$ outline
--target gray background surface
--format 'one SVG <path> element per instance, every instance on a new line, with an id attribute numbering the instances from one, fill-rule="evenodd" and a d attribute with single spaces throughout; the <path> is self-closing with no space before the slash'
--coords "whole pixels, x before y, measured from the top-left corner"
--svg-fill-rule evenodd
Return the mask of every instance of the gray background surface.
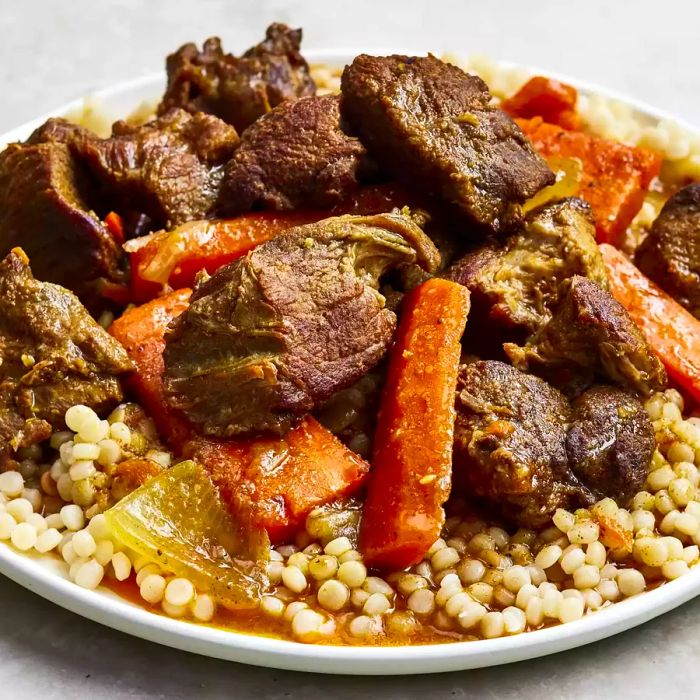
<path id="1" fill-rule="evenodd" d="M 408 46 L 476 52 L 548 68 L 604 84 L 663 107 L 696 124 L 700 124 L 700 81 L 697 54 L 700 36 L 700 3 L 692 0 L 632 0 L 603 2 L 410 0 L 299 1 L 261 0 L 254 2 L 174 0 L 61 0 L 0 0 L 0 133 L 91 89 L 160 69 L 165 55 L 183 42 L 220 34 L 229 49 L 243 49 L 258 40 L 268 22 L 276 19 L 304 26 L 307 48 Z M 0 578 L 0 698 L 51 700 L 77 698 L 303 698 L 309 700 L 332 698 L 537 698 L 664 698 L 698 697 L 700 685 L 700 599 L 617 638 L 551 657 L 499 668 L 429 677 L 374 679 L 325 677 L 251 668 L 185 654 L 125 636 L 71 614 Z"/>

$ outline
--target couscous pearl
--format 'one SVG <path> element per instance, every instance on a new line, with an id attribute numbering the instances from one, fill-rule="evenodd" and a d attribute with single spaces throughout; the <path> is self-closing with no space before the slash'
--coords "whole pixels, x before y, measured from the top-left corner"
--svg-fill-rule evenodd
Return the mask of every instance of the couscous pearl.
<path id="1" fill-rule="evenodd" d="M 280 562 L 284 560 L 284 557 L 276 550 L 271 548 L 269 556 L 270 561 L 276 561 Z"/>
<path id="2" fill-rule="evenodd" d="M 353 606 L 357 608 L 361 608 L 369 597 L 370 595 L 368 592 L 360 588 L 355 588 L 351 592 L 350 600 Z"/>
<path id="3" fill-rule="evenodd" d="M 700 520 L 700 502 L 693 500 L 685 507 L 685 512 L 689 513 L 693 515 Z"/>
<path id="4" fill-rule="evenodd" d="M 632 501 L 632 506 L 633 510 L 641 509 L 651 511 L 655 505 L 655 500 L 654 495 L 646 491 L 641 491 L 635 495 Z"/>
<path id="5" fill-rule="evenodd" d="M 9 540 L 13 529 L 17 524 L 14 518 L 10 514 L 5 512 L 0 512 L 0 540 Z"/>
<path id="6" fill-rule="evenodd" d="M 69 468 L 69 475 L 72 481 L 75 482 L 81 481 L 87 479 L 95 474 L 96 470 L 92 461 L 77 461 Z"/>
<path id="7" fill-rule="evenodd" d="M 99 453 L 97 457 L 93 458 L 102 466 L 110 466 L 118 462 L 121 456 L 121 448 L 118 442 L 112 438 L 108 438 L 98 442 Z"/>
<path id="8" fill-rule="evenodd" d="M 573 597 L 564 597 L 559 604 L 558 617 L 560 622 L 564 623 L 574 621 L 579 619 L 583 616 L 584 610 L 584 603 L 581 598 Z"/>
<path id="9" fill-rule="evenodd" d="M 502 607 L 506 607 L 515 604 L 515 593 L 511 591 L 502 585 L 496 585 L 493 590 L 493 596 L 495 601 Z"/>
<path id="10" fill-rule="evenodd" d="M 596 589 L 604 600 L 613 602 L 619 599 L 620 593 L 617 583 L 613 580 L 602 580 Z"/>
<path id="11" fill-rule="evenodd" d="M 69 578 L 74 582 L 78 572 L 81 567 L 89 561 L 88 559 L 75 557 L 77 558 L 70 564 L 69 571 Z"/>
<path id="12" fill-rule="evenodd" d="M 302 552 L 296 552 L 289 557 L 287 561 L 287 565 L 297 567 L 306 577 L 309 573 L 309 567 L 310 557 Z"/>
<path id="13" fill-rule="evenodd" d="M 286 566 L 282 572 L 282 580 L 285 586 L 295 593 L 299 593 L 305 590 L 307 586 L 307 581 L 305 576 L 301 570 L 296 566 Z"/>
<path id="14" fill-rule="evenodd" d="M 108 538 L 110 534 L 110 530 L 105 515 L 100 513 L 94 516 L 90 521 L 87 527 L 88 530 L 97 541 Z"/>
<path id="15" fill-rule="evenodd" d="M 580 590 L 595 587 L 600 581 L 600 571 L 598 567 L 589 564 L 585 564 L 576 569 L 573 574 L 574 585 Z"/>
<path id="16" fill-rule="evenodd" d="M 575 524 L 575 518 L 573 514 L 566 510 L 560 508 L 555 511 L 555 513 L 552 518 L 554 525 L 562 532 L 566 534 Z"/>
<path id="17" fill-rule="evenodd" d="M 492 601 L 493 595 L 493 588 L 490 584 L 483 582 L 478 582 L 469 586 L 468 591 L 474 599 L 484 604 L 488 604 Z"/>
<path id="18" fill-rule="evenodd" d="M 486 571 L 486 567 L 481 561 L 474 559 L 465 559 L 458 565 L 456 570 L 459 577 L 463 584 L 468 585 L 480 581 Z"/>
<path id="19" fill-rule="evenodd" d="M 455 549 L 451 547 L 446 547 L 436 552 L 431 558 L 431 565 L 435 571 L 441 571 L 452 567 L 460 561 L 460 553 Z"/>
<path id="20" fill-rule="evenodd" d="M 412 612 L 408 611 L 396 611 L 388 616 L 387 621 L 388 628 L 391 633 L 402 636 L 411 636 L 416 632 L 419 625 Z"/>
<path id="21" fill-rule="evenodd" d="M 457 617 L 457 621 L 460 626 L 465 629 L 469 629 L 481 621 L 488 611 L 480 602 L 471 601 L 463 608 Z"/>
<path id="22" fill-rule="evenodd" d="M 70 566 L 78 559 L 78 555 L 75 552 L 73 548 L 72 542 L 69 541 L 62 546 L 61 551 L 61 555 L 64 561 Z"/>
<path id="23" fill-rule="evenodd" d="M 681 442 L 674 442 L 669 446 L 667 453 L 667 457 L 670 462 L 694 462 L 694 451 L 691 446 Z"/>
<path id="24" fill-rule="evenodd" d="M 325 553 L 337 557 L 352 549 L 352 545 L 349 539 L 343 536 L 332 540 L 326 545 L 324 549 Z"/>
<path id="25" fill-rule="evenodd" d="M 51 528 L 45 530 L 38 535 L 35 545 L 36 550 L 41 553 L 45 553 L 54 549 L 57 547 L 62 538 L 61 534 L 55 528 Z"/>
<path id="26" fill-rule="evenodd" d="M 385 595 L 378 593 L 372 593 L 363 606 L 363 612 L 368 615 L 378 615 L 386 612 L 391 608 L 391 604 Z"/>
<path id="27" fill-rule="evenodd" d="M 425 557 L 428 559 L 432 558 L 432 556 L 440 550 L 448 546 L 443 538 L 439 538 L 432 544 L 426 553 Z"/>
<path id="28" fill-rule="evenodd" d="M 591 610 L 595 610 L 599 609 L 602 605 L 603 601 L 602 597 L 599 592 L 593 589 L 589 589 L 584 592 L 584 601 L 586 608 Z"/>
<path id="29" fill-rule="evenodd" d="M 366 578 L 363 584 L 363 589 L 370 594 L 377 593 L 381 593 L 387 596 L 390 596 L 394 594 L 393 588 L 384 580 L 379 577 L 370 576 Z"/>
<path id="30" fill-rule="evenodd" d="M 44 517 L 38 513 L 31 513 L 24 521 L 33 526 L 37 531 L 37 533 L 41 533 L 48 528 Z"/>
<path id="31" fill-rule="evenodd" d="M 445 611 L 448 616 L 452 617 L 456 617 L 467 608 L 468 605 L 473 602 L 472 596 L 465 592 L 459 592 L 452 596 L 445 605 Z"/>
<path id="32" fill-rule="evenodd" d="M 662 565 L 661 570 L 662 573 L 665 578 L 671 580 L 681 577 L 689 572 L 688 564 L 682 559 L 676 559 L 678 560 L 668 561 Z"/>
<path id="33" fill-rule="evenodd" d="M 66 501 L 70 501 L 72 497 L 73 481 L 68 473 L 66 473 L 61 475 L 57 482 L 56 486 L 59 494 L 62 500 Z"/>
<path id="34" fill-rule="evenodd" d="M 559 615 L 559 608 L 560 604 L 563 599 L 563 596 L 561 592 L 557 590 L 547 590 L 542 597 L 543 605 L 543 612 L 546 617 L 553 618 L 557 618 Z"/>
<path id="35" fill-rule="evenodd" d="M 696 490 L 692 483 L 687 478 L 675 478 L 668 486 L 668 491 L 669 495 L 674 501 L 678 505 L 682 507 L 686 506 L 693 498 L 695 496 Z"/>
<path id="36" fill-rule="evenodd" d="M 650 472 L 647 478 L 647 484 L 652 492 L 657 492 L 668 488 L 669 485 L 675 477 L 673 470 L 668 464 Z"/>
<path id="37" fill-rule="evenodd" d="M 29 501 L 23 498 L 17 498 L 6 504 L 6 511 L 18 522 L 22 522 L 26 521 L 27 517 L 34 512 L 32 505 Z"/>
<path id="38" fill-rule="evenodd" d="M 483 637 L 487 638 L 496 638 L 502 636 L 505 630 L 505 626 L 503 617 L 503 613 L 496 611 L 491 611 L 484 615 L 481 620 L 480 627 Z"/>
<path id="39" fill-rule="evenodd" d="M 643 537 L 636 540 L 634 544 L 634 554 L 641 562 L 650 566 L 661 566 L 668 558 L 668 547 L 666 543 L 662 538 L 652 537 Z"/>
<path id="40" fill-rule="evenodd" d="M 478 554 L 483 550 L 496 550 L 496 545 L 492 537 L 485 533 L 479 533 L 472 537 L 468 544 L 468 550 L 474 554 Z"/>
<path id="41" fill-rule="evenodd" d="M 684 547 L 683 552 L 682 558 L 689 565 L 696 563 L 700 557 L 700 548 L 696 545 L 693 545 Z"/>
<path id="42" fill-rule="evenodd" d="M 83 530 L 76 532 L 72 540 L 72 545 L 77 555 L 82 558 L 86 558 L 90 557 L 95 553 L 97 546 L 95 541 L 91 534 L 87 530 Z"/>
<path id="43" fill-rule="evenodd" d="M 0 473 L 0 492 L 9 497 L 16 497 L 20 495 L 24 487 L 24 479 L 20 473 L 16 471 L 9 471 Z"/>
<path id="44" fill-rule="evenodd" d="M 136 583 L 140 586 L 143 581 L 148 576 L 154 574 L 160 574 L 160 568 L 157 564 L 153 563 L 149 563 L 137 571 L 136 579 Z"/>
<path id="45" fill-rule="evenodd" d="M 166 582 L 164 577 L 158 574 L 149 574 L 143 578 L 140 584 L 139 589 L 141 597 L 147 602 L 151 604 L 155 604 L 160 603 L 163 599 L 166 586 Z"/>
<path id="46" fill-rule="evenodd" d="M 109 431 L 110 437 L 114 440 L 121 446 L 129 446 L 131 439 L 131 431 L 125 423 L 121 422 L 116 422 L 111 424 Z"/>
<path id="47" fill-rule="evenodd" d="M 664 534 L 672 534 L 675 530 L 675 523 L 680 514 L 679 510 L 672 510 L 664 516 L 659 525 L 659 531 Z"/>
<path id="48" fill-rule="evenodd" d="M 340 564 L 337 573 L 338 580 L 347 586 L 353 588 L 361 586 L 367 577 L 367 571 L 365 565 L 359 561 L 347 561 Z"/>
<path id="49" fill-rule="evenodd" d="M 165 589 L 164 598 L 172 605 L 180 606 L 187 605 L 191 602 L 195 594 L 195 590 L 193 584 L 188 579 L 177 577 L 169 581 Z"/>
<path id="50" fill-rule="evenodd" d="M 430 614 L 435 608 L 435 594 L 431 591 L 427 589 L 419 589 L 410 595 L 407 601 L 407 608 L 418 614 Z"/>
<path id="51" fill-rule="evenodd" d="M 279 583 L 282 579 L 282 573 L 285 567 L 284 563 L 280 561 L 271 561 L 267 563 L 267 571 L 269 580 L 271 584 L 275 585 Z"/>
<path id="52" fill-rule="evenodd" d="M 73 451 L 73 458 L 77 464 L 81 461 L 87 461 L 91 462 L 99 457 L 100 453 L 100 447 L 96 444 L 87 442 L 85 443 L 80 443 L 74 444 Z"/>
<path id="53" fill-rule="evenodd" d="M 655 494 L 655 507 L 657 511 L 663 515 L 665 515 L 675 510 L 677 506 L 666 490 L 661 490 Z"/>
<path id="54" fill-rule="evenodd" d="M 544 569 L 547 569 L 554 565 L 560 558 L 562 554 L 562 549 L 557 545 L 547 545 L 540 550 L 535 559 L 536 565 Z"/>
<path id="55" fill-rule="evenodd" d="M 284 613 L 284 618 L 289 621 L 293 620 L 296 614 L 302 610 L 308 608 L 308 604 L 302 601 L 295 601 L 286 606 Z"/>
<path id="56" fill-rule="evenodd" d="M 607 553 L 605 547 L 601 542 L 597 541 L 589 544 L 586 548 L 586 563 L 601 568 L 606 564 Z"/>
<path id="57" fill-rule="evenodd" d="M 349 625 L 348 629 L 351 635 L 360 638 L 366 637 L 381 633 L 381 622 L 366 615 L 360 615 L 352 620 Z"/>
<path id="58" fill-rule="evenodd" d="M 81 530 L 84 526 L 85 519 L 82 509 L 78 506 L 74 504 L 69 504 L 61 508 L 60 513 L 61 517 L 66 528 L 72 531 L 76 531 Z"/>
<path id="59" fill-rule="evenodd" d="M 213 619 L 215 612 L 215 603 L 211 596 L 204 594 L 198 594 L 196 599 L 192 605 L 192 614 L 195 619 L 201 622 L 208 622 Z M 284 608 L 283 603 L 282 606 Z"/>
<path id="60" fill-rule="evenodd" d="M 349 550 L 337 558 L 340 564 L 351 561 L 362 561 L 362 557 L 361 553 L 355 550 Z"/>
<path id="61" fill-rule="evenodd" d="M 533 597 L 539 597 L 539 590 L 534 584 L 526 584 L 517 592 L 515 604 L 518 607 L 525 610 L 529 601 Z"/>
<path id="62" fill-rule="evenodd" d="M 670 559 L 677 559 L 682 557 L 683 548 L 683 544 L 678 538 L 669 536 L 661 539 L 666 543 L 668 550 Z"/>
<path id="63" fill-rule="evenodd" d="M 303 549 L 303 553 L 308 555 L 312 557 L 315 557 L 323 553 L 323 549 L 320 544 L 316 542 L 313 542 L 307 546 Z M 303 533 L 306 534 L 308 537 L 308 533 Z"/>
<path id="64" fill-rule="evenodd" d="M 529 571 L 524 566 L 516 565 L 504 570 L 503 575 L 503 585 L 511 592 L 516 593 L 524 586 L 531 583 Z"/>
<path id="65" fill-rule="evenodd" d="M 324 554 L 315 557 L 308 562 L 308 571 L 315 580 L 324 580 L 333 577 L 339 571 L 338 561 L 336 557 Z M 360 583 L 356 585 L 361 585 L 361 581 Z"/>
<path id="66" fill-rule="evenodd" d="M 460 556 L 464 555 L 467 551 L 467 542 L 464 538 L 460 537 L 450 537 L 446 542 L 447 546 L 453 548 L 459 552 Z"/>
<path id="67" fill-rule="evenodd" d="M 585 563 L 585 554 L 581 548 L 574 548 L 563 554 L 560 564 L 563 571 L 567 574 L 571 575 L 574 571 Z"/>
<path id="68" fill-rule="evenodd" d="M 654 530 L 656 522 L 654 514 L 648 510 L 640 510 L 642 509 L 633 511 L 632 515 L 633 519 L 633 528 L 635 532 L 639 532 L 641 530 Z"/>
<path id="69" fill-rule="evenodd" d="M 593 522 L 589 522 L 585 523 L 581 523 L 574 526 L 567 531 L 567 535 L 571 544 L 589 544 L 596 541 L 598 539 L 600 532 L 598 524 Z"/>
<path id="70" fill-rule="evenodd" d="M 35 546 L 37 538 L 37 532 L 35 528 L 29 524 L 24 522 L 22 523 L 17 523 L 12 529 L 10 539 L 13 545 L 18 549 L 22 551 L 27 551 Z"/>
<path id="71" fill-rule="evenodd" d="M 132 563 L 128 556 L 123 552 L 116 552 L 111 560 L 116 579 L 120 581 L 126 580 L 131 575 Z"/>
<path id="72" fill-rule="evenodd" d="M 76 584 L 86 589 L 93 590 L 97 588 L 101 582 L 104 576 L 104 568 L 96 561 L 93 558 L 79 567 L 74 579 Z"/>
<path id="73" fill-rule="evenodd" d="M 345 584 L 337 580 L 332 579 L 324 582 L 319 588 L 317 592 L 317 598 L 320 605 L 327 610 L 332 611 L 338 611 L 347 605 L 350 597 L 350 592 Z M 372 597 L 371 595 L 365 603 L 365 609 Z M 382 596 L 386 602 L 386 597 Z M 382 594 L 373 594 L 377 596 Z"/>
<path id="74" fill-rule="evenodd" d="M 188 608 L 185 606 L 174 605 L 170 603 L 164 598 L 161 602 L 161 607 L 164 612 L 169 616 L 173 618 L 179 618 L 184 616 L 187 612 Z"/>
<path id="75" fill-rule="evenodd" d="M 626 596 L 631 596 L 641 593 L 646 587 L 646 582 L 643 575 L 635 569 L 626 569 L 619 571 L 616 581 L 621 593 Z"/>
<path id="76" fill-rule="evenodd" d="M 507 634 L 517 634 L 522 633 L 525 629 L 527 622 L 525 613 L 520 608 L 511 606 L 504 609 L 502 614 L 503 614 L 504 629 Z"/>
<path id="77" fill-rule="evenodd" d="M 43 502 L 43 496 L 40 490 L 33 488 L 24 488 L 21 493 L 21 497 L 29 501 L 32 506 L 33 510 L 37 512 L 37 513 L 41 510 Z"/>
<path id="78" fill-rule="evenodd" d="M 306 609 L 299 612 L 294 618 L 292 622 L 292 632 L 294 636 L 302 640 L 315 638 L 321 631 L 322 626 L 326 620 L 323 615 L 310 609 Z"/>
<path id="79" fill-rule="evenodd" d="M 46 516 L 45 520 L 47 528 L 51 528 L 61 530 L 65 528 L 63 521 L 59 513 L 53 513 Z"/>

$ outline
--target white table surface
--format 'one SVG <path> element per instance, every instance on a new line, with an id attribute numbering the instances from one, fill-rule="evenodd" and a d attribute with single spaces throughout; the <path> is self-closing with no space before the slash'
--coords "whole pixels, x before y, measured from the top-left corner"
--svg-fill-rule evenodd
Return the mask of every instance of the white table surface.
<path id="1" fill-rule="evenodd" d="M 606 85 L 657 105 L 700 125 L 700 78 L 697 54 L 700 35 L 700 3 L 692 0 L 618 0 L 578 2 L 490 0 L 371 1 L 265 0 L 242 2 L 231 0 L 108 0 L 0 0 L 0 133 L 89 90 L 161 68 L 165 55 L 185 41 L 220 34 L 227 48 L 242 49 L 258 40 L 269 21 L 280 20 L 304 27 L 306 48 L 409 46 L 475 52 L 556 70 Z M 78 698 L 303 698 L 309 700 L 332 698 L 510 698 L 543 700 L 585 698 L 693 698 L 700 692 L 700 599 L 617 638 L 544 659 L 498 668 L 436 676 L 378 679 L 324 677 L 252 668 L 190 655 L 124 636 L 58 608 L 0 577 L 0 698 L 52 700 Z"/>

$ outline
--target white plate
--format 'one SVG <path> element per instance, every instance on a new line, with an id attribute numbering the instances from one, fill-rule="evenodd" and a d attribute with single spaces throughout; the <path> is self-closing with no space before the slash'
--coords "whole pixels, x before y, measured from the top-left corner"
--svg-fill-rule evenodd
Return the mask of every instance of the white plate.
<path id="1" fill-rule="evenodd" d="M 180 621 L 151 613 L 120 598 L 107 590 L 87 591 L 67 580 L 57 560 L 47 557 L 22 555 L 3 544 L 0 548 L 0 573 L 49 600 L 87 618 L 124 632 L 165 645 L 209 656 L 262 666 L 293 670 L 332 673 L 389 675 L 452 671 L 502 664 L 541 656 L 569 649 L 602 639 L 643 623 L 676 607 L 700 594 L 700 567 L 695 567 L 688 575 L 641 595 L 625 600 L 575 622 L 514 636 L 484 641 L 401 647 L 345 647 L 301 644 L 273 638 L 253 636 Z M 157 99 L 163 89 L 164 75 L 155 74 L 99 91 L 93 95 L 110 117 L 118 118 L 127 114 L 146 100 Z M 533 73 L 556 77 L 576 86 L 585 94 L 597 94 L 628 103 L 642 120 L 654 123 L 659 119 L 672 117 L 666 113 L 602 88 L 538 69 L 532 69 Z M 77 100 L 0 137 L 0 144 L 25 138 L 48 117 L 70 113 L 81 107 L 83 100 Z M 310 61 L 342 65 L 353 57 L 346 52 L 308 52 Z"/>

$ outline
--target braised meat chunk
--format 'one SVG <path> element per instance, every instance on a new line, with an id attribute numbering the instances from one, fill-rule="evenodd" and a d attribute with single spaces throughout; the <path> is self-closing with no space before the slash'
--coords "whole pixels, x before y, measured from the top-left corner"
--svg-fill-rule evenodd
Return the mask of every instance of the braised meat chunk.
<path id="1" fill-rule="evenodd" d="M 35 273 L 41 279 L 57 283 L 74 290 L 85 302 L 95 306 L 98 291 L 104 282 L 122 284 L 127 280 L 119 248 L 105 226 L 93 212 L 88 202 L 92 188 L 85 173 L 77 166 L 66 145 L 55 143 L 37 144 L 11 144 L 0 155 L 0 255 L 6 255 L 15 247 L 21 246 L 31 257 Z"/>
<path id="2" fill-rule="evenodd" d="M 168 79 L 166 91 L 158 109 L 160 115 L 174 107 L 182 108 L 192 113 L 205 112 L 221 118 L 241 132 L 261 116 L 283 101 L 315 94 L 315 85 L 310 75 L 308 65 L 299 51 L 302 35 L 301 29 L 292 30 L 284 24 L 274 23 L 268 27 L 265 40 L 248 50 L 239 58 L 223 51 L 220 40 L 214 37 L 207 40 L 200 52 L 195 44 L 188 43 L 167 58 L 166 64 Z"/>
<path id="3" fill-rule="evenodd" d="M 100 204 L 105 211 L 136 212 L 148 215 L 154 228 L 168 227 L 208 216 L 215 204 L 223 174 L 223 166 L 230 158 L 239 141 L 235 129 L 213 116 L 202 114 L 191 115 L 182 110 L 172 110 L 157 119 L 135 128 L 124 122 L 115 122 L 111 138 L 102 139 L 85 129 L 60 120 L 50 120 L 32 135 L 30 142 L 59 142 L 67 144 L 76 160 L 83 164 L 99 187 Z"/>
<path id="4" fill-rule="evenodd" d="M 595 230 L 589 205 L 577 198 L 569 198 L 541 208 L 529 215 L 518 232 L 508 237 L 502 245 L 494 242 L 478 248 L 457 261 L 446 273 L 447 277 L 468 287 L 472 294 L 472 303 L 480 315 L 496 328 L 519 330 L 527 334 L 536 332 L 551 319 L 553 310 L 558 304 L 562 282 L 574 275 L 581 275 L 596 281 L 602 288 L 608 288 L 605 267 L 595 241 Z"/>
<path id="5" fill-rule="evenodd" d="M 329 208 L 356 190 L 363 170 L 367 172 L 370 168 L 366 152 L 359 140 L 344 133 L 340 128 L 339 98 L 335 96 L 303 98 L 293 102 L 284 102 L 249 127 L 243 135 L 240 146 L 226 167 L 220 200 L 220 209 L 224 215 L 235 215 L 253 208 L 284 210 L 300 207 Z"/>
<path id="6" fill-rule="evenodd" d="M 52 428 L 62 429 L 65 411 L 76 403 L 86 405 L 98 412 L 107 411 L 123 398 L 118 376 L 132 368 L 126 352 L 89 314 L 73 294 L 59 286 L 34 279 L 24 252 L 17 248 L 0 263 L 0 377 L 0 455 L 45 438 Z"/>
<path id="7" fill-rule="evenodd" d="M 694 315 L 700 318 L 700 183 L 693 183 L 683 188 L 669 199 L 654 222 L 648 235 L 636 251 L 635 262 L 642 271 Z"/>
<path id="8" fill-rule="evenodd" d="M 433 271 L 439 262 L 437 251 L 419 227 L 406 217 L 387 214 L 367 217 L 343 216 L 291 229 L 217 272 L 214 276 L 196 286 L 188 310 L 175 321 L 166 338 L 165 363 L 165 386 L 171 406 L 181 409 L 207 434 L 226 436 L 254 431 L 286 431 L 295 416 L 304 415 L 339 390 L 358 380 L 380 360 L 392 338 L 396 322 L 395 314 L 385 307 L 384 298 L 377 290 L 379 278 L 389 269 L 416 261 Z"/>
<path id="9" fill-rule="evenodd" d="M 593 281 L 579 275 L 563 282 L 561 300 L 551 321 L 544 326 L 522 348 L 510 344 L 504 347 L 513 364 L 518 368 L 549 376 L 568 369 L 574 374 L 602 375 L 637 393 L 646 396 L 665 387 L 666 377 L 664 367 L 626 311 L 610 294 Z"/>
<path id="10" fill-rule="evenodd" d="M 567 454 L 572 471 L 593 491 L 597 498 L 611 497 L 622 505 L 626 505 L 635 493 L 643 488 L 656 444 L 654 429 L 648 414 L 639 400 L 623 390 L 607 386 L 599 386 L 586 391 L 573 402 L 574 419 L 566 438 Z"/>
<path id="11" fill-rule="evenodd" d="M 473 222 L 494 232 L 501 232 L 519 218 L 519 206 L 543 187 L 554 182 L 554 175 L 510 117 L 490 103 L 491 96 L 483 80 L 432 56 L 422 57 L 360 55 L 344 70 L 341 83 L 343 115 L 380 166 L 411 187 L 438 196 L 467 216 Z"/>
<path id="12" fill-rule="evenodd" d="M 465 482 L 468 493 L 493 505 L 509 520 L 523 527 L 537 527 L 546 524 L 557 508 L 573 508 L 593 504 L 594 497 L 569 469 L 566 448 L 567 431 L 571 415 L 569 403 L 563 395 L 540 378 L 520 372 L 507 364 L 496 361 L 478 361 L 461 367 L 457 386 L 455 437 L 453 462 L 456 480 Z"/>

